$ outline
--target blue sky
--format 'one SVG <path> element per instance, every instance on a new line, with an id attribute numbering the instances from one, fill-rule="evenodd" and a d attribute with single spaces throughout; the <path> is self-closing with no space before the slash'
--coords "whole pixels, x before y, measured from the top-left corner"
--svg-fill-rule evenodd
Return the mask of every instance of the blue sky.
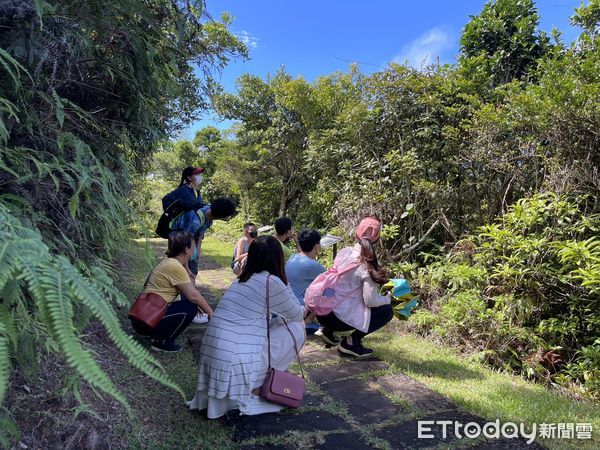
<path id="1" fill-rule="evenodd" d="M 335 71 L 347 71 L 352 62 L 358 63 L 363 72 L 369 73 L 383 69 L 388 62 L 407 62 L 416 67 L 439 59 L 443 63 L 453 63 L 458 52 L 461 31 L 471 15 L 478 15 L 486 0 L 424 0 L 420 1 L 392 0 L 373 0 L 369 2 L 354 0 L 304 0 L 295 2 L 278 0 L 207 0 L 208 11 L 216 20 L 224 10 L 235 16 L 231 30 L 248 44 L 251 58 L 246 61 L 233 61 L 223 71 L 219 78 L 226 90 L 235 92 L 235 79 L 246 72 L 263 77 L 274 73 L 282 66 L 293 76 L 302 76 L 309 81 Z M 578 29 L 569 26 L 568 20 L 574 8 L 581 4 L 581 0 L 537 0 L 537 5 L 541 18 L 541 28 L 549 32 L 554 27 L 558 28 L 567 42 L 578 37 Z M 230 122 L 221 122 L 207 111 L 202 118 L 182 133 L 182 137 L 191 138 L 199 128 L 210 124 L 222 129 L 229 127 Z"/>

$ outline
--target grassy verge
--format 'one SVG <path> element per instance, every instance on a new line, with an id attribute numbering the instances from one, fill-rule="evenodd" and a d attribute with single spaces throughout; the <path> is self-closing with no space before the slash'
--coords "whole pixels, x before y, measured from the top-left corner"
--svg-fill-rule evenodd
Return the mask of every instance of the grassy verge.
<path id="1" fill-rule="evenodd" d="M 128 364 L 121 365 L 118 370 L 111 371 L 111 375 L 119 389 L 126 393 L 135 415 L 116 430 L 122 434 L 122 438 L 128 448 L 146 448 L 150 449 L 169 448 L 192 448 L 221 449 L 238 448 L 232 439 L 231 430 L 220 421 L 207 420 L 204 415 L 196 411 L 190 412 L 184 401 L 191 399 L 195 391 L 198 371 L 191 347 L 188 343 L 184 332 L 178 340 L 184 347 L 183 351 L 174 355 L 159 353 L 154 355 L 166 369 L 171 378 L 180 386 L 186 395 L 186 400 L 180 397 L 177 393 L 146 378 Z M 145 241 L 141 240 L 133 243 L 125 253 L 129 270 L 123 272 L 120 282 L 121 288 L 129 297 L 133 298 L 144 281 L 149 270 Z M 149 251 L 156 255 L 163 255 L 165 240 L 149 240 Z M 126 311 L 120 311 L 126 329 L 129 329 Z M 143 345 L 149 346 L 148 339 L 139 339 Z"/>
<path id="2" fill-rule="evenodd" d="M 235 244 L 233 244 L 219 240 L 209 235 L 204 238 L 202 242 L 202 253 L 209 257 L 223 267 L 229 270 L 233 254 Z"/>
<path id="3" fill-rule="evenodd" d="M 366 339 L 365 343 L 375 349 L 377 355 L 403 372 L 435 391 L 451 399 L 465 410 L 480 415 L 489 420 L 500 419 L 501 422 L 523 422 L 527 424 L 589 423 L 593 426 L 592 440 L 569 440 L 565 439 L 539 440 L 541 444 L 553 449 L 574 448 L 584 448 L 595 449 L 600 448 L 600 405 L 589 402 L 576 400 L 542 386 L 512 375 L 495 371 L 478 363 L 471 362 L 453 350 L 423 338 L 404 332 L 402 323 L 394 319 L 388 326 Z"/>
<path id="4" fill-rule="evenodd" d="M 591 423 L 594 430 L 591 441 L 558 439 L 552 440 L 539 440 L 542 444 L 554 449 L 571 448 L 600 448 L 600 405 L 573 399 L 539 385 L 505 373 L 500 373 L 478 363 L 471 362 L 453 350 L 421 337 L 405 332 L 401 322 L 394 320 L 391 324 L 367 339 L 366 343 L 374 348 L 378 356 L 401 371 L 435 391 L 451 399 L 465 410 L 480 415 L 489 420 L 499 419 L 503 422 L 523 422 L 527 424 Z M 224 267 L 229 267 L 232 249 L 230 244 L 209 236 L 203 242 L 203 253 L 215 260 Z"/>

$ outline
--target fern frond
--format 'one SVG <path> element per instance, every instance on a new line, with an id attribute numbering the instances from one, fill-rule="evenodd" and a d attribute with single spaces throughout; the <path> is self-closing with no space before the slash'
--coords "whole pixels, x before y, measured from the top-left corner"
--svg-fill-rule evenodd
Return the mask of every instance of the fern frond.
<path id="1" fill-rule="evenodd" d="M 6 51 L 0 47 L 0 64 L 11 77 L 15 85 L 20 85 L 20 71 L 27 73 L 23 66 L 16 60 Z"/>
<path id="2" fill-rule="evenodd" d="M 116 388 L 104 371 L 100 368 L 90 352 L 84 348 L 75 333 L 75 326 L 73 322 L 72 291 L 65 281 L 64 262 L 62 267 L 43 267 L 41 271 L 40 283 L 44 291 L 48 311 L 51 319 L 50 326 L 53 336 L 58 342 L 69 364 L 76 369 L 81 376 L 94 388 L 107 393 L 127 407 L 127 400 Z M 78 273 L 69 262 L 68 272 Z"/>
<path id="3" fill-rule="evenodd" d="M 111 303 L 127 304 L 125 298 L 114 286 L 109 276 L 99 267 L 91 268 L 90 277 L 84 277 L 65 256 L 52 256 L 37 232 L 26 228 L 21 222 L 9 213 L 6 207 L 0 205 L 0 291 L 15 289 L 20 283 L 32 299 L 37 311 L 37 319 L 44 324 L 68 362 L 93 389 L 109 394 L 127 407 L 126 399 L 98 364 L 93 355 L 80 341 L 75 323 L 74 305 L 83 306 L 105 327 L 110 338 L 133 366 L 157 381 L 176 390 L 183 396 L 183 392 L 169 377 L 162 366 L 136 341 L 123 331 Z M 9 310 L 9 302 L 2 302 L 0 306 L 0 320 L 2 344 L 7 348 L 2 355 L 8 355 L 8 338 L 12 334 L 13 317 Z M 0 364 L 0 392 L 5 392 L 8 379 L 6 362 Z M 14 293 L 6 298 L 17 299 L 18 295 Z"/>
<path id="4" fill-rule="evenodd" d="M 99 288 L 98 283 L 75 275 L 69 269 L 70 263 L 63 257 L 58 257 L 59 270 L 65 275 L 65 281 L 76 297 L 80 301 L 91 310 L 96 318 L 101 322 L 108 332 L 109 336 L 116 346 L 128 359 L 132 365 L 150 377 L 174 389 L 184 396 L 180 388 L 166 374 L 163 367 L 132 337 L 124 333 L 110 304 L 109 299 L 102 296 L 107 292 Z"/>
<path id="5" fill-rule="evenodd" d="M 113 280 L 108 275 L 105 269 L 94 267 L 91 270 L 91 276 L 94 281 L 94 285 L 98 288 L 98 292 L 103 298 L 112 300 L 120 307 L 130 307 L 130 301 L 119 291 L 114 287 Z"/>
<path id="6" fill-rule="evenodd" d="M 9 349 L 9 342 L 4 324 L 0 322 L 0 404 L 2 404 L 6 394 L 10 373 L 11 369 Z"/>

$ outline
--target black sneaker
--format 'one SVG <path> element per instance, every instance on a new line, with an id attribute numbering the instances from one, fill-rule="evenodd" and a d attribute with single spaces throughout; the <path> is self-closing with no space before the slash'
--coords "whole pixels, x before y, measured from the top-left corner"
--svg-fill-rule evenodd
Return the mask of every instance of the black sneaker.
<path id="1" fill-rule="evenodd" d="M 165 341 L 153 340 L 152 342 L 151 349 L 155 351 L 159 351 L 171 353 L 176 353 L 182 351 L 183 348 L 174 341 Z"/>
<path id="2" fill-rule="evenodd" d="M 338 338 L 335 337 L 332 331 L 324 327 L 320 327 L 314 334 L 316 336 L 320 338 L 326 345 L 335 346 L 340 342 Z"/>
<path id="3" fill-rule="evenodd" d="M 358 343 L 353 342 L 353 345 L 348 344 L 347 339 L 343 338 L 338 345 L 338 351 L 345 354 L 351 355 L 357 357 L 366 357 L 370 356 L 373 352 L 373 350 L 368 348 L 363 347 L 362 343 L 358 342 Z"/>

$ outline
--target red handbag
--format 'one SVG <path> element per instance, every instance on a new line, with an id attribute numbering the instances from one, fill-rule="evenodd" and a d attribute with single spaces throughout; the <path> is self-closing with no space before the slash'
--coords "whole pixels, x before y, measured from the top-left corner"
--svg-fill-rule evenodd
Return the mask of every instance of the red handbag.
<path id="1" fill-rule="evenodd" d="M 141 293 L 134 302 L 128 314 L 129 319 L 136 320 L 151 329 L 155 328 L 163 318 L 168 307 L 168 303 L 158 294 L 151 292 L 146 293 Z"/>
<path id="2" fill-rule="evenodd" d="M 147 278 L 141 293 L 137 297 L 129 311 L 128 318 L 133 321 L 136 321 L 138 326 L 137 328 L 143 331 L 149 332 L 157 326 L 165 314 L 168 307 L 168 303 L 163 297 L 156 293 L 150 292 L 147 293 L 143 292 L 148 282 L 151 275 L 154 271 L 154 268 Z"/>
<path id="3" fill-rule="evenodd" d="M 305 392 L 305 382 L 304 375 L 298 352 L 296 341 L 285 320 L 284 322 L 292 338 L 294 345 L 294 349 L 296 353 L 302 376 L 298 376 L 289 372 L 276 369 L 271 366 L 270 343 L 270 325 L 269 292 L 269 274 L 266 284 L 267 326 L 268 348 L 268 361 L 269 369 L 268 374 L 260 390 L 259 395 L 268 401 L 288 407 L 294 408 L 298 408 Z"/>

